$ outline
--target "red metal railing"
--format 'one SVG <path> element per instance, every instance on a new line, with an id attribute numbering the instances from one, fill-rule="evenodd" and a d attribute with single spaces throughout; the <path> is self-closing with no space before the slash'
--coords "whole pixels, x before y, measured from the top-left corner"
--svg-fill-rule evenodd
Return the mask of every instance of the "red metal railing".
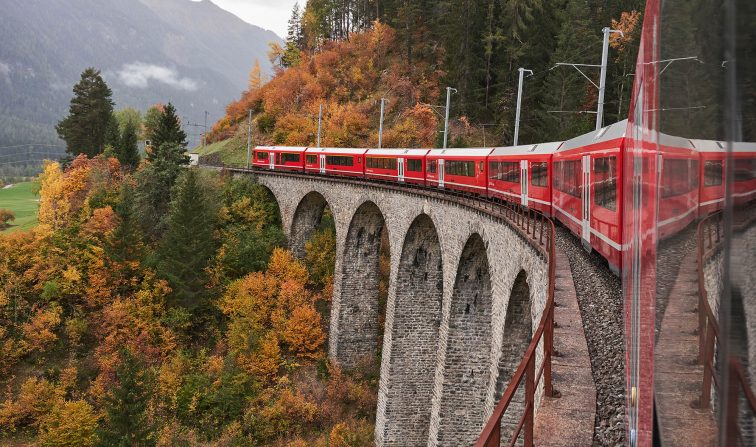
<path id="1" fill-rule="evenodd" d="M 554 306 L 554 295 L 556 259 L 555 254 L 555 229 L 552 221 L 548 219 L 548 238 L 551 242 L 547 244 L 549 268 L 548 298 L 542 318 L 521 362 L 476 443 L 475 447 L 491 447 L 500 446 L 501 438 L 501 422 L 508 409 L 517 390 L 524 380 L 525 384 L 525 404 L 523 413 L 510 438 L 509 447 L 514 446 L 522 433 L 525 447 L 533 447 L 533 439 L 535 403 L 535 393 L 542 377 L 544 381 L 544 396 L 554 396 L 552 385 L 551 368 L 551 360 L 553 352 Z M 541 365 L 536 373 L 536 363 L 538 347 L 543 340 L 543 359 Z"/>
<path id="2" fill-rule="evenodd" d="M 701 392 L 698 403 L 701 409 L 710 408 L 712 385 L 717 391 L 721 391 L 721 386 L 717 379 L 716 368 L 715 347 L 720 335 L 717 319 L 708 301 L 708 295 L 705 285 L 704 265 L 718 250 L 723 239 L 723 220 L 721 211 L 708 216 L 700 222 L 697 229 L 698 269 L 698 277 L 699 301 L 698 305 L 699 321 L 699 361 L 703 366 L 703 376 Z M 741 436 L 738 424 L 739 418 L 738 410 L 740 401 L 740 396 L 744 395 L 752 415 L 756 415 L 756 397 L 744 373 L 738 357 L 730 356 L 728 363 L 728 375 L 727 424 L 726 431 L 727 445 L 737 445 L 738 440 Z"/>

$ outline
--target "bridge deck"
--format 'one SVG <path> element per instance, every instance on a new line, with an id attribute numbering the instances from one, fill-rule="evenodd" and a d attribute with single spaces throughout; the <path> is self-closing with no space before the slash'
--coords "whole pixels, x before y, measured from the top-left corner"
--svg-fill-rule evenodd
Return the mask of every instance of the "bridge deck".
<path id="1" fill-rule="evenodd" d="M 540 447 L 559 446 L 587 446 L 592 444 L 596 411 L 596 391 L 593 379 L 589 354 L 569 262 L 563 251 L 557 248 L 556 253 L 555 318 L 554 344 L 559 356 L 553 358 L 552 369 L 554 389 L 562 394 L 560 398 L 544 397 L 535 419 L 534 443 Z"/>

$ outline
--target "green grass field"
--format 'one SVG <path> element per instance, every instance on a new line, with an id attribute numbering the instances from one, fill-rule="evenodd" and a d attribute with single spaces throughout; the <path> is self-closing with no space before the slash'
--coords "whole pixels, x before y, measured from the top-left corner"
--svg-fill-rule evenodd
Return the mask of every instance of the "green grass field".
<path id="1" fill-rule="evenodd" d="M 34 192 L 36 184 L 32 182 L 26 182 L 15 184 L 11 187 L 6 189 L 0 188 L 0 209 L 8 209 L 14 212 L 16 217 L 15 221 L 10 222 L 12 226 L 4 231 L 26 230 L 34 227 L 37 223 L 38 197 Z"/>

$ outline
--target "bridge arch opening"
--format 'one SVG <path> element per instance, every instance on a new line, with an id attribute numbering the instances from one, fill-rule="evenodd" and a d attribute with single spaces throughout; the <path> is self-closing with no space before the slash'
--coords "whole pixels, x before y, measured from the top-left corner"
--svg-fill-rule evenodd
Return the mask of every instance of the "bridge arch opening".
<path id="1" fill-rule="evenodd" d="M 388 235 L 383 214 L 375 203 L 368 201 L 358 207 L 352 218 L 346 237 L 343 257 L 341 293 L 339 309 L 339 337 L 336 355 L 342 365 L 348 368 L 358 366 L 377 371 L 378 361 L 382 344 L 388 281 L 389 256 Z"/>
<path id="2" fill-rule="evenodd" d="M 289 240 L 290 244 L 290 248 L 295 255 L 300 258 L 304 258 L 305 254 L 305 245 L 322 225 L 324 216 L 332 216 L 327 202 L 323 195 L 315 191 L 311 191 L 302 198 L 297 207 L 293 217 Z"/>
<path id="3" fill-rule="evenodd" d="M 473 445 L 485 422 L 484 403 L 490 381 L 490 357 L 492 314 L 492 291 L 490 270 L 485 244 L 480 235 L 474 233 L 468 240 L 461 254 L 452 295 L 449 322 L 449 332 L 445 357 L 444 380 L 440 410 L 439 445 Z"/>
<path id="4" fill-rule="evenodd" d="M 437 230 L 429 215 L 422 214 L 413 221 L 404 239 L 398 267 L 392 329 L 392 346 L 389 363 L 391 381 L 386 395 L 386 424 L 383 435 L 384 445 L 425 445 L 428 441 L 434 385 L 443 292 L 443 269 L 442 254 Z"/>
<path id="5" fill-rule="evenodd" d="M 520 270 L 514 281 L 507 308 L 503 335 L 501 355 L 499 359 L 498 370 L 498 376 L 496 380 L 495 394 L 497 401 L 501 397 L 508 386 L 522 359 L 526 350 L 532 339 L 533 328 L 532 323 L 530 288 L 528 284 L 528 276 L 525 270 Z M 502 439 L 509 440 L 518 423 L 524 409 L 524 380 L 514 395 L 509 407 L 511 410 L 506 413 L 502 421 Z"/>

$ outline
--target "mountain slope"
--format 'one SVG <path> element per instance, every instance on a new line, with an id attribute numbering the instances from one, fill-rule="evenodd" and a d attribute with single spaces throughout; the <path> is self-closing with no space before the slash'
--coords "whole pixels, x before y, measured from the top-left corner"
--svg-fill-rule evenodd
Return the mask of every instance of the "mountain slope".
<path id="1" fill-rule="evenodd" d="M 216 119 L 222 115 L 224 105 L 236 97 L 246 86 L 246 76 L 255 59 L 259 59 L 265 72 L 271 70 L 264 51 L 269 41 L 281 41 L 275 34 L 244 22 L 208 1 L 194 2 L 187 0 L 8 0 L 2 6 L 3 24 L 0 28 L 0 116 L 0 146 L 32 142 L 46 142 L 55 139 L 54 125 L 66 112 L 72 88 L 82 70 L 90 65 L 99 68 L 113 91 L 117 107 L 131 106 L 143 109 L 154 103 L 172 101 L 188 122 L 202 122 L 205 109 Z"/>

